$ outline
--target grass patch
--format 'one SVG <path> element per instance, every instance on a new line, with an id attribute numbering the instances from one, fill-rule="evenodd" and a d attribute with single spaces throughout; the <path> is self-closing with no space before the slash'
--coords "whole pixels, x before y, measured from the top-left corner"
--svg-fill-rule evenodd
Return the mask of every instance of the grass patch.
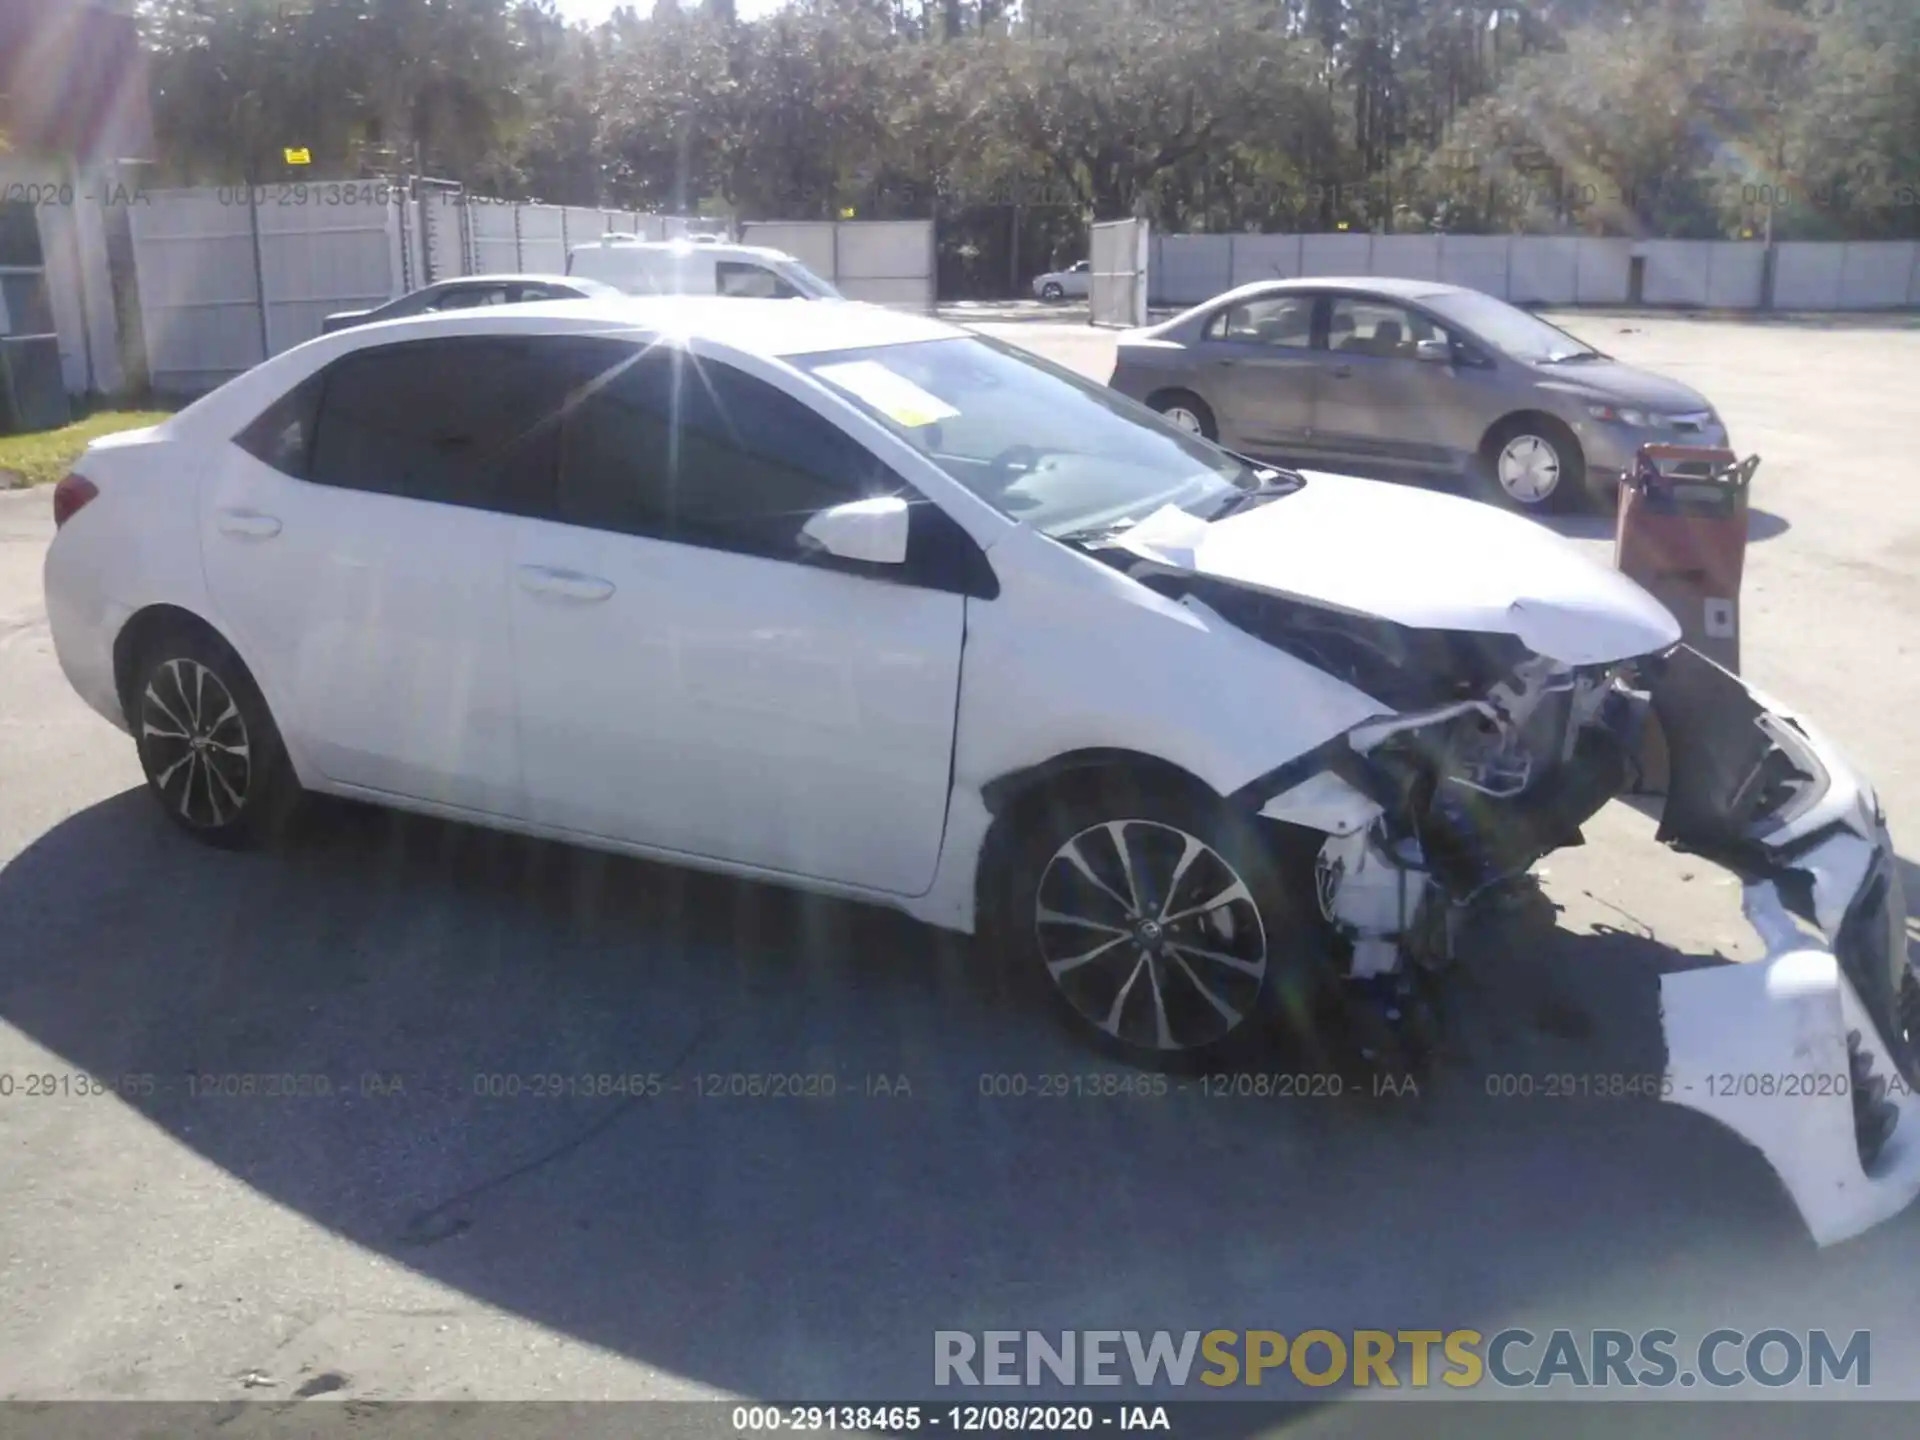
<path id="1" fill-rule="evenodd" d="M 169 417 L 165 411 L 102 411 L 60 429 L 24 435 L 0 436 L 0 472 L 13 472 L 22 478 L 12 484 L 35 485 L 54 482 L 64 476 L 92 440 L 111 433 L 154 425 Z M 0 488 L 5 488 L 5 476 L 0 474 Z"/>

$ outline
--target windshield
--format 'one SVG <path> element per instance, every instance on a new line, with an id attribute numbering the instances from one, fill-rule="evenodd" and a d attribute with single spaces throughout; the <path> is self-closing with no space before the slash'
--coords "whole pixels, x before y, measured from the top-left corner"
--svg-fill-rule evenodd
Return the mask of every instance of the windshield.
<path id="1" fill-rule="evenodd" d="M 1010 345 L 981 335 L 793 357 L 793 363 L 833 387 L 943 468 L 949 475 L 1004 513 L 1055 537 L 1084 534 L 1137 522 L 1168 504 L 1209 519 L 1238 497 L 1260 488 L 1264 476 L 1234 456 L 1171 426 L 1160 417 L 1106 388 Z"/>
<path id="2" fill-rule="evenodd" d="M 1517 307 L 1484 293 L 1468 291 L 1421 297 L 1421 303 L 1441 318 L 1458 324 L 1480 340 L 1512 358 L 1523 361 L 1556 363 L 1599 357 L 1599 352 L 1562 330 Z"/>

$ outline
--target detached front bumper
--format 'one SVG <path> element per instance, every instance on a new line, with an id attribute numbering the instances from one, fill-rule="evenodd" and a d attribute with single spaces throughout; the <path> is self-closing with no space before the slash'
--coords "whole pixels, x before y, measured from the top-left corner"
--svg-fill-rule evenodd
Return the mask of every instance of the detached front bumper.
<path id="1" fill-rule="evenodd" d="M 1906 947 L 1906 912 L 1894 847 L 1876 796 L 1833 746 L 1790 712 L 1757 695 L 1736 677 L 1683 645 L 1650 668 L 1640 793 L 1662 795 L 1660 839 L 1728 867 L 1745 882 L 1743 909 L 1767 950 L 1762 961 L 1663 976 L 1661 997 L 1669 1100 L 1714 1118 L 1761 1151 L 1778 1174 L 1818 1244 L 1851 1238 L 1900 1211 L 1920 1195 L 1920 1105 L 1914 1031 L 1920 988 L 1910 970 Z"/>

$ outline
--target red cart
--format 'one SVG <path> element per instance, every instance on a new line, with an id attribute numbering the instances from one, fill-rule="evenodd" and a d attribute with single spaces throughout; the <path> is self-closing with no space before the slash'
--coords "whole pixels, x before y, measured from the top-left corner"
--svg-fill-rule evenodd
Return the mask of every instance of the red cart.
<path id="1" fill-rule="evenodd" d="M 1760 457 L 1740 458 L 1723 448 L 1651 443 L 1638 449 L 1633 470 L 1620 485 L 1616 527 L 1615 566 L 1662 602 L 1681 624 L 1684 641 L 1732 672 L 1739 671 L 1739 599 L 1748 529 L 1748 491 Z"/>

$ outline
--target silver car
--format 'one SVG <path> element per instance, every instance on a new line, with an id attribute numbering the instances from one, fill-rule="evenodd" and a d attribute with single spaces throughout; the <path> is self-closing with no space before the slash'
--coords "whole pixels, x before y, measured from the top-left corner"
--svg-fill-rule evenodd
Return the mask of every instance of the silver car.
<path id="1" fill-rule="evenodd" d="M 1091 283 L 1090 261 L 1082 260 L 1063 270 L 1044 272 L 1032 280 L 1032 289 L 1035 296 L 1044 300 L 1055 302 L 1070 298 L 1089 298 Z"/>
<path id="2" fill-rule="evenodd" d="M 619 291 L 597 281 L 574 276 L 513 274 L 465 276 L 425 286 L 379 307 L 330 314 L 323 320 L 322 333 L 332 333 L 360 325 L 445 311 L 503 304 L 515 304 L 574 298 L 615 297 Z"/>
<path id="3" fill-rule="evenodd" d="M 1528 512 L 1570 508 L 1590 499 L 1606 500 L 1643 442 L 1726 446 L 1727 430 L 1704 396 L 1679 382 L 1619 363 L 1529 312 L 1481 292 L 1431 281 L 1366 278 L 1259 282 L 1232 290 L 1160 324 L 1123 335 L 1110 385 L 1181 425 L 1237 451 L 1307 467 L 1402 478 L 1464 479 L 1480 493 Z"/>

